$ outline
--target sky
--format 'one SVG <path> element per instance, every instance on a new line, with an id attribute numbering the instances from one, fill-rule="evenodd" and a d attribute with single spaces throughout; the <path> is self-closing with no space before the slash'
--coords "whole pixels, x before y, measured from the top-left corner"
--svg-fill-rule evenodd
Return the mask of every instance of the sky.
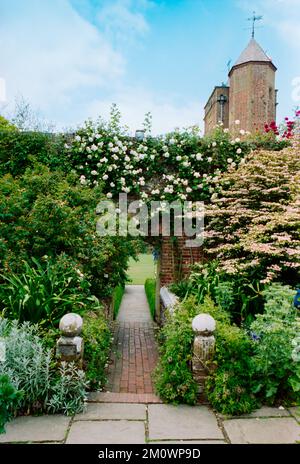
<path id="1" fill-rule="evenodd" d="M 230 59 L 234 63 L 251 38 L 250 24 L 247 20 L 254 10 L 264 17 L 256 31 L 256 38 L 278 68 L 276 75 L 276 86 L 279 90 L 278 121 L 291 114 L 300 102 L 300 0 L 60 0 L 0 0 L 0 101 L 0 111 L 7 113 L 12 110 L 15 99 L 23 97 L 48 120 L 54 122 L 58 129 L 76 127 L 88 118 L 107 117 L 112 103 L 117 104 L 123 116 L 123 123 L 128 125 L 131 131 L 141 128 L 145 113 L 152 112 L 154 133 L 162 133 L 173 129 L 197 124 L 203 127 L 203 108 L 214 86 L 227 81 L 227 64 Z"/>

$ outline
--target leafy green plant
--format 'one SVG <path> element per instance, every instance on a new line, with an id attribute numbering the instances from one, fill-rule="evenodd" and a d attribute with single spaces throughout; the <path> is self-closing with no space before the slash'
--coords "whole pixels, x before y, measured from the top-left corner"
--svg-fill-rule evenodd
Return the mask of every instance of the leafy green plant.
<path id="1" fill-rule="evenodd" d="M 42 339 L 38 336 L 39 330 L 38 326 L 25 322 L 19 325 L 17 321 L 10 321 L 0 318 L 0 337 L 5 338 L 6 352 L 5 361 L 0 363 L 0 376 L 8 375 L 12 386 L 20 393 L 13 409 L 13 413 L 58 412 L 74 412 L 82 410 L 82 403 L 85 397 L 83 391 L 87 385 L 83 372 L 74 366 L 70 367 L 57 364 L 50 349 L 45 348 Z"/>
<path id="2" fill-rule="evenodd" d="M 61 317 L 68 312 L 74 312 L 81 313 L 94 305 L 98 303 L 91 295 L 89 291 L 89 284 L 73 261 L 65 255 L 61 255 L 54 261 L 45 257 L 43 265 L 33 257 L 31 265 L 25 261 L 22 275 L 10 272 L 2 275 L 3 283 L 0 288 L 0 306 L 6 318 L 18 320 L 19 322 L 28 321 L 54 327 L 57 326 Z"/>
<path id="3" fill-rule="evenodd" d="M 113 314 L 115 319 L 116 319 L 119 311 L 122 300 L 124 293 L 125 289 L 124 285 L 120 285 L 116 287 L 113 292 L 112 297 Z"/>
<path id="4" fill-rule="evenodd" d="M 107 321 L 104 316 L 103 312 L 100 308 L 98 311 L 85 314 L 83 328 L 84 350 L 84 366 L 86 373 L 86 377 L 89 382 L 89 388 L 92 390 L 96 390 L 104 387 L 106 380 L 106 373 L 112 338 L 110 328 Z"/>
<path id="5" fill-rule="evenodd" d="M 167 402 L 176 403 L 196 404 L 198 388 L 191 371 L 192 344 L 194 336 L 191 323 L 193 318 L 197 313 L 197 308 L 193 301 L 188 300 L 177 306 L 174 313 L 167 318 L 167 321 L 161 332 L 162 343 L 160 347 L 160 358 L 155 371 L 155 385 L 157 393 Z"/>
<path id="6" fill-rule="evenodd" d="M 300 319 L 297 315 L 297 311 L 293 305 L 294 290 L 289 287 L 278 284 L 271 284 L 264 292 L 265 302 L 264 309 L 264 313 L 256 316 L 256 320 L 251 325 L 251 331 L 256 334 L 255 352 L 254 361 L 256 382 L 255 380 L 254 392 L 270 405 L 277 401 L 288 401 L 300 399 L 300 361 L 298 353 L 299 351 L 299 341 Z"/>
<path id="7" fill-rule="evenodd" d="M 19 398 L 20 398 L 20 394 L 12 384 L 8 375 L 0 375 L 0 434 L 6 432 L 4 427 L 6 423 L 10 420 L 13 415 L 13 413 L 17 406 Z"/>
<path id="8" fill-rule="evenodd" d="M 62 362 L 58 368 L 55 381 L 52 386 L 49 399 L 46 404 L 47 411 L 53 413 L 61 412 L 67 415 L 72 415 L 83 411 L 85 403 L 87 400 L 87 394 L 86 390 L 89 385 L 84 372 L 77 367 L 76 363 L 70 363 Z"/>
<path id="9" fill-rule="evenodd" d="M 23 261 L 31 262 L 31 256 L 40 261 L 45 256 L 55 258 L 63 253 L 75 262 L 78 268 L 85 275 L 85 280 L 91 283 L 91 293 L 106 298 L 110 297 L 114 288 L 125 283 L 127 278 L 126 272 L 129 258 L 136 255 L 138 250 L 137 241 L 126 237 L 114 236 L 101 237 L 97 235 L 96 230 L 97 217 L 95 213 L 96 207 L 103 197 L 100 187 L 92 189 L 82 188 L 73 174 L 67 175 L 60 172 L 50 172 L 48 168 L 39 164 L 17 179 L 9 175 L 0 178 L 0 270 L 14 271 L 19 275 L 23 273 Z"/>
<path id="10" fill-rule="evenodd" d="M 155 315 L 156 305 L 156 280 L 151 278 L 147 278 L 144 285 L 146 295 L 150 310 L 151 315 L 154 320 Z"/>
<path id="11" fill-rule="evenodd" d="M 251 341 L 244 330 L 230 323 L 230 316 L 227 311 L 215 305 L 211 297 L 206 296 L 203 303 L 197 308 L 197 312 L 202 313 L 208 313 L 217 321 L 215 334 L 216 340 L 216 351 L 213 363 L 210 367 L 210 374 L 206 383 L 206 391 L 208 399 L 214 408 L 218 411 L 224 414 L 237 415 L 250 412 L 257 407 L 258 403 L 251 389 L 252 383 L 253 364 L 251 358 L 253 350 Z"/>

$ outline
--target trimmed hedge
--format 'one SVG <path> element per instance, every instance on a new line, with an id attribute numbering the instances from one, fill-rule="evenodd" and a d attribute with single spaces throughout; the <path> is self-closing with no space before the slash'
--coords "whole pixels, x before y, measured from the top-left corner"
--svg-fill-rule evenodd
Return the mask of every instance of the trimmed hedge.
<path id="1" fill-rule="evenodd" d="M 144 285 L 147 298 L 152 318 L 154 319 L 155 315 L 156 297 L 156 280 L 152 278 L 147 278 Z"/>

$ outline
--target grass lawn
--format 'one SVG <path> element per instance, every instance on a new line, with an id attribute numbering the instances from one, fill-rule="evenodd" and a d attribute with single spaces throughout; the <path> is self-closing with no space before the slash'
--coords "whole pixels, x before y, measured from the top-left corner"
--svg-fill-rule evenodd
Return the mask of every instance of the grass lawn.
<path id="1" fill-rule="evenodd" d="M 129 263 L 129 268 L 127 272 L 129 277 L 132 281 L 128 284 L 139 285 L 144 285 L 146 279 L 155 277 L 155 266 L 152 254 L 139 254 L 139 261 L 136 262 L 135 260 L 131 259 Z"/>

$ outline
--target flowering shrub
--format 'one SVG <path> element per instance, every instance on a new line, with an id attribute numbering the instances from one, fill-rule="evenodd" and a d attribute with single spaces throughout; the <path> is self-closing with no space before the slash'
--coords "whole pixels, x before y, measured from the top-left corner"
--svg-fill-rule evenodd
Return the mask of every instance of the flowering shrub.
<path id="1" fill-rule="evenodd" d="M 199 128 L 195 127 L 181 131 L 177 130 L 164 136 L 153 138 L 147 131 L 143 142 L 129 137 L 119 123 L 119 113 L 114 109 L 110 123 L 106 124 L 102 121 L 95 123 L 88 121 L 83 128 L 78 130 L 73 139 L 66 146 L 70 162 L 78 175 L 82 185 L 95 186 L 102 184 L 107 197 L 111 198 L 122 192 L 134 195 L 139 195 L 145 202 L 147 199 L 184 200 L 188 199 L 209 200 L 217 189 L 221 173 L 229 167 L 234 168 L 250 150 L 245 131 L 241 130 L 238 137 L 232 137 L 226 129 L 217 128 L 213 136 L 205 138 L 200 137 Z"/>
<path id="2" fill-rule="evenodd" d="M 225 174 L 222 179 L 222 192 L 206 210 L 205 250 L 210 257 L 216 257 L 219 261 L 219 271 L 231 276 L 245 277 L 249 282 L 269 283 L 273 280 L 278 280 L 295 285 L 299 282 L 300 256 L 300 198 L 299 193 L 300 173 L 299 144 L 295 141 L 294 146 L 277 152 L 258 151 L 248 155 L 245 164 L 239 166 L 237 170 Z"/>
<path id="3" fill-rule="evenodd" d="M 265 132 L 268 133 L 274 134 L 276 136 L 280 136 L 281 139 L 291 139 L 295 134 L 299 133 L 300 121 L 300 110 L 296 110 L 294 115 L 294 119 L 290 119 L 286 116 L 284 122 L 279 128 L 277 125 L 275 121 L 271 121 L 268 125 L 268 123 L 265 124 Z"/>

